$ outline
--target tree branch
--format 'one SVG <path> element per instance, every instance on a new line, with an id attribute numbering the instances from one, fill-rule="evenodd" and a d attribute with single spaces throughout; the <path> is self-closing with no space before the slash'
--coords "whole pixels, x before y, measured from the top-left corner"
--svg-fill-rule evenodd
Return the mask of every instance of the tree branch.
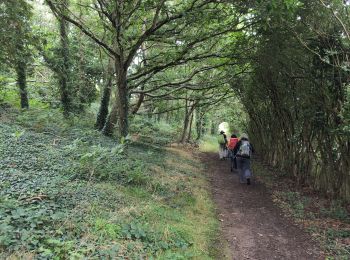
<path id="1" fill-rule="evenodd" d="M 109 45 L 99 39 L 84 25 L 75 20 L 59 11 L 56 7 L 54 3 L 50 0 L 45 0 L 48 5 L 53 12 L 59 14 L 60 17 L 71 23 L 80 29 L 83 33 L 89 37 L 99 45 L 106 49 L 109 52 L 113 55 L 117 57 L 118 55 Z"/>

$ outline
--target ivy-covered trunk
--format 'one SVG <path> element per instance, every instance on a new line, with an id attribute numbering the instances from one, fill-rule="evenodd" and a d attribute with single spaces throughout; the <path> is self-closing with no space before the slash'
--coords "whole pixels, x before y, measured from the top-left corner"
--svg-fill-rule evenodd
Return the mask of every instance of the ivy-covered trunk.
<path id="1" fill-rule="evenodd" d="M 26 66 L 25 62 L 20 60 L 20 61 L 17 62 L 16 70 L 17 76 L 17 82 L 19 89 L 20 96 L 20 100 L 21 108 L 28 109 L 29 107 L 28 95 L 27 91 L 26 80 Z"/>
<path id="2" fill-rule="evenodd" d="M 121 137 L 126 137 L 128 134 L 128 115 L 129 105 L 128 100 L 127 77 L 127 70 L 124 65 L 120 57 L 116 57 L 115 63 L 115 67 L 117 88 L 117 94 L 112 110 L 108 116 L 107 120 L 103 129 L 102 132 L 105 135 L 111 135 L 115 126 L 117 121 L 118 121 L 119 133 Z M 118 116 L 118 120 L 117 119 Z"/>
<path id="3" fill-rule="evenodd" d="M 102 134 L 106 135 L 107 136 L 111 136 L 113 133 L 113 129 L 116 127 L 118 114 L 118 109 L 116 101 L 115 102 L 112 108 L 110 113 L 108 115 L 106 119 L 106 121 L 104 125 L 102 130 Z"/>
<path id="4" fill-rule="evenodd" d="M 117 86 L 118 94 L 117 98 L 118 114 L 119 132 L 121 137 L 126 137 L 128 134 L 128 126 L 129 128 L 128 121 L 128 112 L 129 106 L 128 99 L 127 78 L 127 71 L 123 64 L 117 61 L 116 63 L 117 79 Z"/>
<path id="5" fill-rule="evenodd" d="M 60 86 L 61 102 L 63 109 L 63 113 L 65 117 L 68 117 L 72 109 L 72 102 L 70 94 L 70 90 L 69 81 L 70 77 L 69 58 L 69 54 L 68 31 L 68 22 L 60 16 L 59 20 L 60 40 L 61 47 L 60 48 L 60 53 L 62 60 L 60 65 L 59 82 Z M 64 9 L 64 14 L 67 8 L 68 1 L 64 0 L 62 5 Z"/>
<path id="6" fill-rule="evenodd" d="M 95 126 L 98 130 L 102 130 L 104 127 L 106 123 L 108 114 L 108 108 L 110 100 L 111 92 L 113 83 L 114 67 L 113 61 L 110 60 L 106 73 L 106 83 L 104 87 L 103 92 L 101 97 L 100 106 L 96 121 Z"/>

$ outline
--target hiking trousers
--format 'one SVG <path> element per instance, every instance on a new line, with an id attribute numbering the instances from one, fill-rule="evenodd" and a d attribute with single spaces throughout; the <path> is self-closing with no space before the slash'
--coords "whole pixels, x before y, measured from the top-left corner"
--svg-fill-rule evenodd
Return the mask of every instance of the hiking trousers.
<path id="1" fill-rule="evenodd" d="M 235 155 L 233 151 L 234 150 L 229 150 L 229 156 L 231 160 L 231 172 L 233 169 L 237 169 L 237 160 Z"/>
<path id="2" fill-rule="evenodd" d="M 219 158 L 222 159 L 226 158 L 228 155 L 228 151 L 226 147 L 226 144 L 219 144 Z"/>
<path id="3" fill-rule="evenodd" d="M 236 156 L 239 178 L 240 183 L 246 183 L 247 179 L 247 178 L 251 178 L 252 175 L 250 158 L 247 158 Z"/>

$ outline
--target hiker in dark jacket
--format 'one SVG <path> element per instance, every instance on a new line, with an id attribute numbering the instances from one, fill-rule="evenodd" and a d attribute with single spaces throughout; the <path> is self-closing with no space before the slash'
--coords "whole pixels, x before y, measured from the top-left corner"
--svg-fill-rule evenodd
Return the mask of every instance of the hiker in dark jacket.
<path id="1" fill-rule="evenodd" d="M 251 165 L 251 156 L 253 152 L 254 154 L 254 149 L 252 145 L 249 141 L 248 136 L 247 134 L 242 134 L 241 137 L 234 150 L 234 154 L 236 154 L 237 164 L 238 169 L 239 173 L 239 179 L 240 183 L 247 183 L 247 185 L 250 185 L 251 178 L 252 176 Z"/>

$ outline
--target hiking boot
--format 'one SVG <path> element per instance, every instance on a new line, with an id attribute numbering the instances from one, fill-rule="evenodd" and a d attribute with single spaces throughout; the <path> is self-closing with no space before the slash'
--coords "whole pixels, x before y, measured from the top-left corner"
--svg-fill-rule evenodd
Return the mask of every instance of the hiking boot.
<path id="1" fill-rule="evenodd" d="M 252 184 L 250 182 L 250 178 L 247 178 L 247 185 L 248 185 Z"/>

